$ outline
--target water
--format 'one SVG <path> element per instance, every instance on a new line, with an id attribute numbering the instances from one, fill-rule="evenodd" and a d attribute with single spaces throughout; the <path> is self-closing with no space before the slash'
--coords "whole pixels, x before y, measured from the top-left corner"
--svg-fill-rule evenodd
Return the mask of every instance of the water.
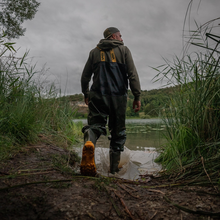
<path id="1" fill-rule="evenodd" d="M 167 141 L 163 138 L 164 126 L 160 119 L 126 119 L 126 129 L 127 137 L 125 145 L 125 149 L 121 156 L 119 167 L 123 167 L 119 173 L 118 177 L 129 179 L 137 179 L 140 174 L 150 174 L 155 173 L 161 169 L 159 164 L 154 163 L 154 159 L 159 155 L 156 150 Z M 108 175 L 109 163 L 109 144 L 110 142 L 106 136 L 101 136 L 97 142 L 95 152 L 95 158 L 97 169 L 100 173 L 104 175 Z M 75 122 L 82 121 L 84 125 L 87 123 L 87 119 L 76 119 Z M 82 150 L 82 145 L 80 149 Z M 81 156 L 81 151 L 79 153 Z"/>
<path id="2" fill-rule="evenodd" d="M 165 127 L 161 119 L 129 119 L 127 120 L 126 121 L 126 129 L 127 135 L 126 146 L 131 150 L 144 150 L 154 148 L 158 148 L 165 143 L 165 139 L 163 135 L 164 129 Z"/>
<path id="3" fill-rule="evenodd" d="M 127 148 L 133 151 L 139 150 L 144 151 L 147 149 L 156 148 L 158 148 L 166 142 L 165 138 L 163 137 L 164 127 L 162 120 L 158 119 L 127 119 L 126 122 L 126 129 L 127 137 L 125 145 Z M 97 144 L 100 147 L 109 148 L 109 142 L 107 137 L 103 136 L 101 136 Z M 87 123 L 87 119 L 75 119 L 74 122 L 78 122 L 81 121 L 84 125 Z"/>

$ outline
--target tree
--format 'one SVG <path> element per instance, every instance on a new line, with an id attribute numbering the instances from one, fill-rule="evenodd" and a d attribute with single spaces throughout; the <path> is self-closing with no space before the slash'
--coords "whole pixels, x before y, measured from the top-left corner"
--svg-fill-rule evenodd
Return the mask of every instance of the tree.
<path id="1" fill-rule="evenodd" d="M 7 36 L 8 39 L 15 38 L 19 38 L 19 36 L 23 36 L 26 29 L 22 27 L 22 23 L 26 20 L 30 20 L 34 18 L 35 15 L 40 4 L 35 0 L 0 0 L 0 26 Z"/>
<path id="2" fill-rule="evenodd" d="M 155 104 L 154 106 L 153 102 L 146 104 L 144 108 L 144 111 L 145 115 L 156 116 L 158 116 L 158 114 L 155 108 Z"/>

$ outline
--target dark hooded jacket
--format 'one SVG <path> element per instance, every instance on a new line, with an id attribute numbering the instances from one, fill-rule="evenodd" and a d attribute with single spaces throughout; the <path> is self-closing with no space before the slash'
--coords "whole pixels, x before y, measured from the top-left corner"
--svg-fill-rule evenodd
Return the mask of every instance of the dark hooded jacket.
<path id="1" fill-rule="evenodd" d="M 128 81 L 132 92 L 136 101 L 140 99 L 141 92 L 139 78 L 132 58 L 130 50 L 120 41 L 111 39 L 101 39 L 97 47 L 90 51 L 89 57 L 83 71 L 81 79 L 81 83 L 82 91 L 87 99 L 89 92 L 89 83 L 93 73 L 93 83 L 90 90 L 98 93 L 102 95 L 118 96 L 122 96 L 127 95 Z"/>

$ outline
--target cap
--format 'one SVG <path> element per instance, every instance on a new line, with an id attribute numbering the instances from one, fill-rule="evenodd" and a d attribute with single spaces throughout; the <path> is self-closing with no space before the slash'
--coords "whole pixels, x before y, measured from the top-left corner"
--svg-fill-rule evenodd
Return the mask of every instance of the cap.
<path id="1" fill-rule="evenodd" d="M 121 32 L 116 28 L 114 27 L 110 27 L 106 29 L 103 34 L 105 39 L 109 38 L 111 35 L 117 32 Z"/>

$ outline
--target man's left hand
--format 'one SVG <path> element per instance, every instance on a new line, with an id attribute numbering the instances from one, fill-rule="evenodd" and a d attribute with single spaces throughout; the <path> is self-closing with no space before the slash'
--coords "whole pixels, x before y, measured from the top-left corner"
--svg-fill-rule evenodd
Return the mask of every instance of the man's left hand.
<path id="1" fill-rule="evenodd" d="M 134 99 L 133 104 L 133 108 L 135 112 L 138 112 L 140 110 L 141 106 L 141 102 L 139 101 L 135 101 Z"/>

